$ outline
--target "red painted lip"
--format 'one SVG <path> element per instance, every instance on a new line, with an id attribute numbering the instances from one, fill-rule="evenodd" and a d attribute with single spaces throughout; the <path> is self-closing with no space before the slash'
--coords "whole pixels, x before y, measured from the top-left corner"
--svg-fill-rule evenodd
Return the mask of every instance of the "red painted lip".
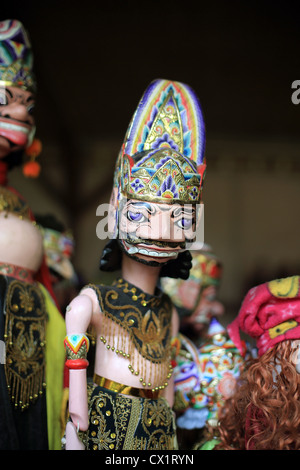
<path id="1" fill-rule="evenodd" d="M 30 128 L 30 126 L 24 123 L 21 123 L 12 119 L 8 119 L 0 118 L 0 136 L 4 137 L 15 144 L 19 146 L 23 146 L 27 144 Z"/>
<path id="2" fill-rule="evenodd" d="M 167 253 L 171 251 L 172 252 L 178 252 L 185 251 L 184 249 L 180 248 L 170 248 L 172 247 L 162 248 L 158 247 L 155 245 L 147 245 L 140 243 L 142 244 L 137 244 L 138 247 L 143 248 L 150 250 L 153 250 L 161 252 L 165 252 Z"/>

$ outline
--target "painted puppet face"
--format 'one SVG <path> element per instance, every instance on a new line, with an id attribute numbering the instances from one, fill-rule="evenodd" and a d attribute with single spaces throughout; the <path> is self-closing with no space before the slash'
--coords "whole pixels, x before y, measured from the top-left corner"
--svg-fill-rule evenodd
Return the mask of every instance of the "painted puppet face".
<path id="1" fill-rule="evenodd" d="M 196 364 L 191 360 L 187 360 L 183 362 L 174 369 L 174 376 L 175 390 L 187 395 L 187 397 L 189 393 L 190 395 L 193 390 L 198 391 L 200 387 L 200 378 L 199 371 Z"/>
<path id="2" fill-rule="evenodd" d="M 31 92 L 15 87 L 0 87 L 0 159 L 3 158 L 12 152 L 25 148 L 30 144 L 35 123 L 33 115 L 35 101 L 34 96 Z"/>
<path id="3" fill-rule="evenodd" d="M 217 290 L 215 286 L 211 285 L 204 288 L 201 294 L 200 300 L 194 312 L 196 324 L 198 322 L 202 323 L 205 318 L 207 322 L 212 317 L 217 316 L 221 316 L 224 312 L 224 307 L 222 303 L 217 300 Z"/>
<path id="4" fill-rule="evenodd" d="M 119 218 L 119 236 L 121 248 L 130 256 L 141 262 L 155 266 L 168 262 L 171 259 L 176 259 L 181 251 L 185 251 L 186 241 L 190 241 L 194 238 L 195 228 L 195 207 L 189 204 L 188 205 L 156 203 L 149 203 L 131 199 L 124 202 L 120 211 Z"/>

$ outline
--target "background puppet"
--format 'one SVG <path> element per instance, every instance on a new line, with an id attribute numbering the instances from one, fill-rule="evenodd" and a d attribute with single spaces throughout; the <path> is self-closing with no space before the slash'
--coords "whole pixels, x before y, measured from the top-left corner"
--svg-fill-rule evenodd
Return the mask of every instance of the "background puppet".
<path id="1" fill-rule="evenodd" d="M 75 241 L 71 230 L 65 228 L 64 224 L 59 221 L 53 214 L 46 214 L 44 215 L 36 215 L 35 218 L 43 237 L 43 243 L 46 263 L 49 270 L 50 277 L 55 297 L 62 312 L 64 312 L 70 301 L 76 296 L 83 284 L 80 285 L 80 279 L 75 270 L 72 261 L 75 245 Z"/>
<path id="2" fill-rule="evenodd" d="M 240 374 L 244 366 L 246 348 L 243 344 L 243 355 L 238 349 L 230 338 L 225 328 L 219 323 L 217 319 L 213 318 L 210 323 L 205 339 L 198 350 L 190 339 L 180 334 L 180 347 L 176 357 L 176 364 L 174 368 L 175 398 L 174 408 L 177 418 L 177 435 L 180 449 L 188 449 L 208 447 L 213 448 L 218 442 L 218 421 L 220 412 L 225 401 L 231 397 L 238 386 Z"/>
<path id="3" fill-rule="evenodd" d="M 188 280 L 165 278 L 161 280 L 162 288 L 170 297 L 176 308 L 181 315 L 180 334 L 180 345 L 177 352 L 174 370 L 175 396 L 174 408 L 177 418 L 177 432 L 180 449 L 192 449 L 197 443 L 197 448 L 207 440 L 211 441 L 208 445 L 215 445 L 217 441 L 215 440 L 219 411 L 224 402 L 235 390 L 240 372 L 244 362 L 244 358 L 229 337 L 227 331 L 219 322 L 216 317 L 220 317 L 224 312 L 224 306 L 216 299 L 222 276 L 222 265 L 220 260 L 215 254 L 210 246 L 206 244 L 202 246 L 198 243 L 193 243 L 192 266 Z M 210 432 L 207 438 L 208 428 Z"/>
<path id="4" fill-rule="evenodd" d="M 196 242 L 191 246 L 192 262 L 192 267 L 187 280 L 170 278 L 161 278 L 161 284 L 162 290 L 170 297 L 178 312 L 180 319 L 180 331 L 197 345 L 199 346 L 208 329 L 210 321 L 213 317 L 221 317 L 224 313 L 224 306 L 217 298 L 223 271 L 221 262 L 210 246 L 201 242 Z"/>
<path id="5" fill-rule="evenodd" d="M 258 358 L 253 360 L 242 376 L 243 382 L 232 399 L 227 402 L 222 412 L 223 416 L 219 428 L 222 439 L 218 448 L 231 450 L 235 449 L 250 450 L 300 450 L 300 444 L 300 374 L 299 362 L 300 326 L 300 275 L 276 280 L 251 288 L 243 302 L 237 318 L 229 325 L 228 330 L 232 339 L 241 350 L 240 329 L 256 340 L 258 351 Z"/>
<path id="6" fill-rule="evenodd" d="M 178 333 L 178 319 L 169 299 L 157 287 L 159 276 L 165 274 L 187 277 L 191 265 L 189 252 L 186 251 L 186 240 L 194 239 L 196 211 L 196 204 L 200 202 L 205 165 L 203 161 L 204 143 L 204 124 L 199 102 L 191 89 L 182 83 L 156 79 L 146 90 L 132 119 L 117 161 L 111 202 L 110 229 L 113 236 L 103 253 L 100 266 L 104 271 L 121 269 L 122 277 L 111 286 L 88 286 L 69 306 L 66 314 L 67 336 L 65 341 L 70 372 L 70 415 L 73 423 L 67 425 L 67 449 L 80 447 L 76 436 L 76 428 L 89 431 L 82 436 L 85 446 L 90 449 L 173 449 L 177 447 L 175 427 L 172 410 L 173 398 L 171 355 L 171 339 Z M 89 324 L 93 324 L 97 333 L 94 385 L 90 389 L 89 407 L 87 401 L 85 360 L 88 343 L 85 333 Z"/>
<path id="7" fill-rule="evenodd" d="M 64 352 L 58 340 L 64 336 L 65 328 L 62 316 L 57 309 L 48 291 L 52 292 L 51 285 L 43 254 L 43 240 L 26 201 L 14 188 L 7 186 L 7 172 L 15 165 L 23 164 L 23 151 L 28 154 L 33 150 L 32 157 L 36 157 L 36 145 L 32 142 L 35 130 L 34 109 L 36 86 L 32 70 L 33 57 L 29 38 L 22 24 L 15 20 L 0 21 L 0 328 L 1 340 L 5 346 L 5 360 L 0 365 L 0 448 L 8 450 L 13 449 L 58 449 L 60 444 L 60 403 L 62 391 Z M 36 176 L 40 169 L 31 161 L 24 169 L 26 175 Z"/>

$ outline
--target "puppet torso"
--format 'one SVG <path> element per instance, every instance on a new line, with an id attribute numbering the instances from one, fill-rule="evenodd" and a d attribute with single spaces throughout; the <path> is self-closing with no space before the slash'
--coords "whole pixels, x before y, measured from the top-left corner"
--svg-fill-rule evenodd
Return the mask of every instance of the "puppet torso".
<path id="1" fill-rule="evenodd" d="M 151 296 L 144 293 L 130 284 L 122 280 L 118 280 L 112 287 L 89 285 L 96 291 L 101 309 L 103 313 L 101 324 L 96 325 L 97 337 L 95 368 L 95 374 L 135 387 L 150 389 L 158 388 L 162 389 L 166 386 L 170 373 L 171 335 L 171 322 L 172 310 L 170 302 L 167 296 Z"/>

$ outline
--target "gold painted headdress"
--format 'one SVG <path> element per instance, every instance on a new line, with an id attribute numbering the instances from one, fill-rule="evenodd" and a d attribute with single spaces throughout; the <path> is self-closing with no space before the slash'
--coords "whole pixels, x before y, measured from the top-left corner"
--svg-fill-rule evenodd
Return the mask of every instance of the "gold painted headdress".
<path id="1" fill-rule="evenodd" d="M 131 199 L 146 200 L 150 202 L 173 203 L 199 203 L 201 199 L 201 194 L 206 165 L 204 160 L 205 130 L 203 117 L 199 101 L 192 89 L 183 83 L 160 79 L 152 82 L 146 90 L 131 121 L 117 162 L 114 183 L 119 189 L 123 195 Z"/>

